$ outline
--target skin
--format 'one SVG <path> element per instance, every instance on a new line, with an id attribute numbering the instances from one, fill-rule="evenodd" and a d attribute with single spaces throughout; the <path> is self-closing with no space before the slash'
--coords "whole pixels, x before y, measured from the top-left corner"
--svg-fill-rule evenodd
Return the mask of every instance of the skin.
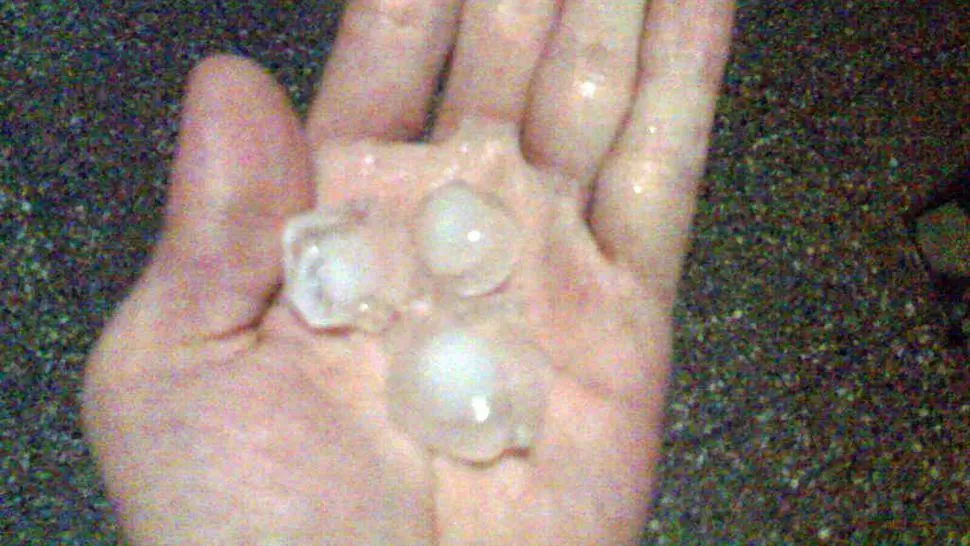
<path id="1" fill-rule="evenodd" d="M 87 366 L 83 411 L 85 428 L 128 537 L 135 544 L 339 544 L 368 545 L 635 544 L 648 512 L 662 437 L 662 420 L 671 349 L 671 313 L 730 35 L 733 4 L 719 0 L 596 2 L 590 0 L 462 2 L 455 0 L 352 0 L 307 123 L 301 124 L 279 87 L 258 65 L 224 55 L 203 61 L 190 76 L 163 236 L 144 274 L 105 331 Z M 386 359 L 376 338 L 363 334 L 321 334 L 308 331 L 277 298 L 282 276 L 280 238 L 285 219 L 320 202 L 370 194 L 405 203 L 417 201 L 431 182 L 455 173 L 501 196 L 528 224 L 522 235 L 526 251 L 511 291 L 526 303 L 527 320 L 555 361 L 545 428 L 529 456 L 506 457 L 491 466 L 473 467 L 427 453 L 389 423 L 383 399 Z M 438 75 L 454 42 L 451 72 L 434 131 L 427 142 L 417 143 Z"/>

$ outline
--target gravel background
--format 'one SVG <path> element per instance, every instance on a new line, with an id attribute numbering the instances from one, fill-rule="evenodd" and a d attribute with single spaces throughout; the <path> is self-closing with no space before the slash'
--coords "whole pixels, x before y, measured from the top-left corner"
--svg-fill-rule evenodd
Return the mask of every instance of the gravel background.
<path id="1" fill-rule="evenodd" d="M 787 1 L 741 1 L 734 54 L 718 116 L 710 167 L 677 316 L 678 338 L 676 382 L 670 402 L 665 480 L 644 544 L 970 544 L 970 371 L 966 352 L 944 348 L 939 313 L 900 216 L 919 206 L 942 180 L 970 157 L 970 57 L 967 44 L 970 13 L 961 0 L 933 2 Z M 83 360 L 110 310 L 130 285 L 151 247 L 159 222 L 183 82 L 191 66 L 209 52 L 228 51 L 251 56 L 273 70 L 304 109 L 335 31 L 338 7 L 307 0 L 247 5 L 223 2 L 91 2 L 7 1 L 0 4 L 0 356 L 0 544 L 114 544 L 118 539 L 99 481 L 77 427 L 77 397 Z"/>

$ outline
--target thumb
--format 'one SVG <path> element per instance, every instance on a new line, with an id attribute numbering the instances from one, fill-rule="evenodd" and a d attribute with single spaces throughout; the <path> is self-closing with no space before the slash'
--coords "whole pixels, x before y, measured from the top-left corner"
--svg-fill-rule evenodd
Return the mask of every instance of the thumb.
<path id="1" fill-rule="evenodd" d="M 136 314 L 135 325 L 152 328 L 155 335 L 171 342 L 222 338 L 244 331 L 258 322 L 276 291 L 282 274 L 279 235 L 285 218 L 312 205 L 312 189 L 308 151 L 300 123 L 279 85 L 255 63 L 241 58 L 218 56 L 203 61 L 190 75 L 162 237 L 149 266 L 127 308 Z"/>

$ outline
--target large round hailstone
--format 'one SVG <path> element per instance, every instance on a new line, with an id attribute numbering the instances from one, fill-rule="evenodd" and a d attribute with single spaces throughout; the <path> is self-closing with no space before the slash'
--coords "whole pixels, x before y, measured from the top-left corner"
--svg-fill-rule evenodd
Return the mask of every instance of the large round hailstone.
<path id="1" fill-rule="evenodd" d="M 488 293 L 499 287 L 510 275 L 519 256 L 519 245 L 515 222 L 509 210 L 494 196 L 479 192 L 463 181 L 454 181 L 434 190 L 422 203 L 415 227 L 415 236 L 420 258 L 430 273 L 444 282 L 445 286 L 455 293 L 464 296 L 475 296 Z"/>
<path id="2" fill-rule="evenodd" d="M 440 318 L 409 328 L 392 338 L 390 353 L 392 360 L 388 383 L 388 401 L 391 418 L 411 438 L 434 452 L 468 462 L 481 463 L 491 461 L 510 450 L 526 450 L 531 447 L 541 427 L 548 396 L 549 359 L 539 346 L 521 336 L 498 318 L 487 317 Z"/>
<path id="3" fill-rule="evenodd" d="M 381 279 L 374 249 L 362 232 L 359 218 L 343 209 L 324 209 L 301 215 L 289 221 L 284 231 L 285 298 L 309 326 L 323 329 L 367 325 L 366 315 L 377 307 L 374 297 L 378 292 Z"/>

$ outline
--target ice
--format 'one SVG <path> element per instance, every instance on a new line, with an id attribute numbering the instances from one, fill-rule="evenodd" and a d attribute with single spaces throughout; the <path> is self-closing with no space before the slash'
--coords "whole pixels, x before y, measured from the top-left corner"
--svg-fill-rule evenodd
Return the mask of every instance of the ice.
<path id="1" fill-rule="evenodd" d="M 371 333 L 387 357 L 386 402 L 392 421 L 413 440 L 436 453 L 472 463 L 487 463 L 509 452 L 528 452 L 540 435 L 549 394 L 550 361 L 521 317 L 514 294 L 500 290 L 518 265 L 521 233 L 509 209 L 492 194 L 476 190 L 463 181 L 452 181 L 406 207 L 397 202 L 354 202 L 320 207 L 289 220 L 284 231 L 284 298 L 307 326 L 338 335 L 354 330 Z"/>
<path id="2" fill-rule="evenodd" d="M 516 223 L 508 209 L 495 196 L 477 191 L 464 181 L 454 181 L 433 191 L 422 204 L 415 227 L 415 237 L 420 257 L 430 273 L 439 279 L 446 288 L 463 296 L 477 296 L 494 291 L 510 276 L 519 257 L 519 236 L 516 232 Z"/>
<path id="3" fill-rule="evenodd" d="M 286 226 L 283 236 L 285 280 L 284 295 L 303 320 L 311 327 L 325 329 L 356 327 L 366 330 L 378 331 L 384 328 L 390 311 L 382 293 L 385 274 L 377 255 L 377 247 L 365 228 L 366 215 L 357 203 L 340 207 L 320 209 L 292 218 Z"/>
<path id="4" fill-rule="evenodd" d="M 389 352 L 392 359 L 388 385 L 388 401 L 392 418 L 405 432 L 434 451 L 461 460 L 480 463 L 494 460 L 508 450 L 526 450 L 531 446 L 541 427 L 548 396 L 549 361 L 544 351 L 494 310 L 476 311 L 464 316 L 439 309 L 436 314 L 424 321 L 418 321 L 389 337 Z"/>

